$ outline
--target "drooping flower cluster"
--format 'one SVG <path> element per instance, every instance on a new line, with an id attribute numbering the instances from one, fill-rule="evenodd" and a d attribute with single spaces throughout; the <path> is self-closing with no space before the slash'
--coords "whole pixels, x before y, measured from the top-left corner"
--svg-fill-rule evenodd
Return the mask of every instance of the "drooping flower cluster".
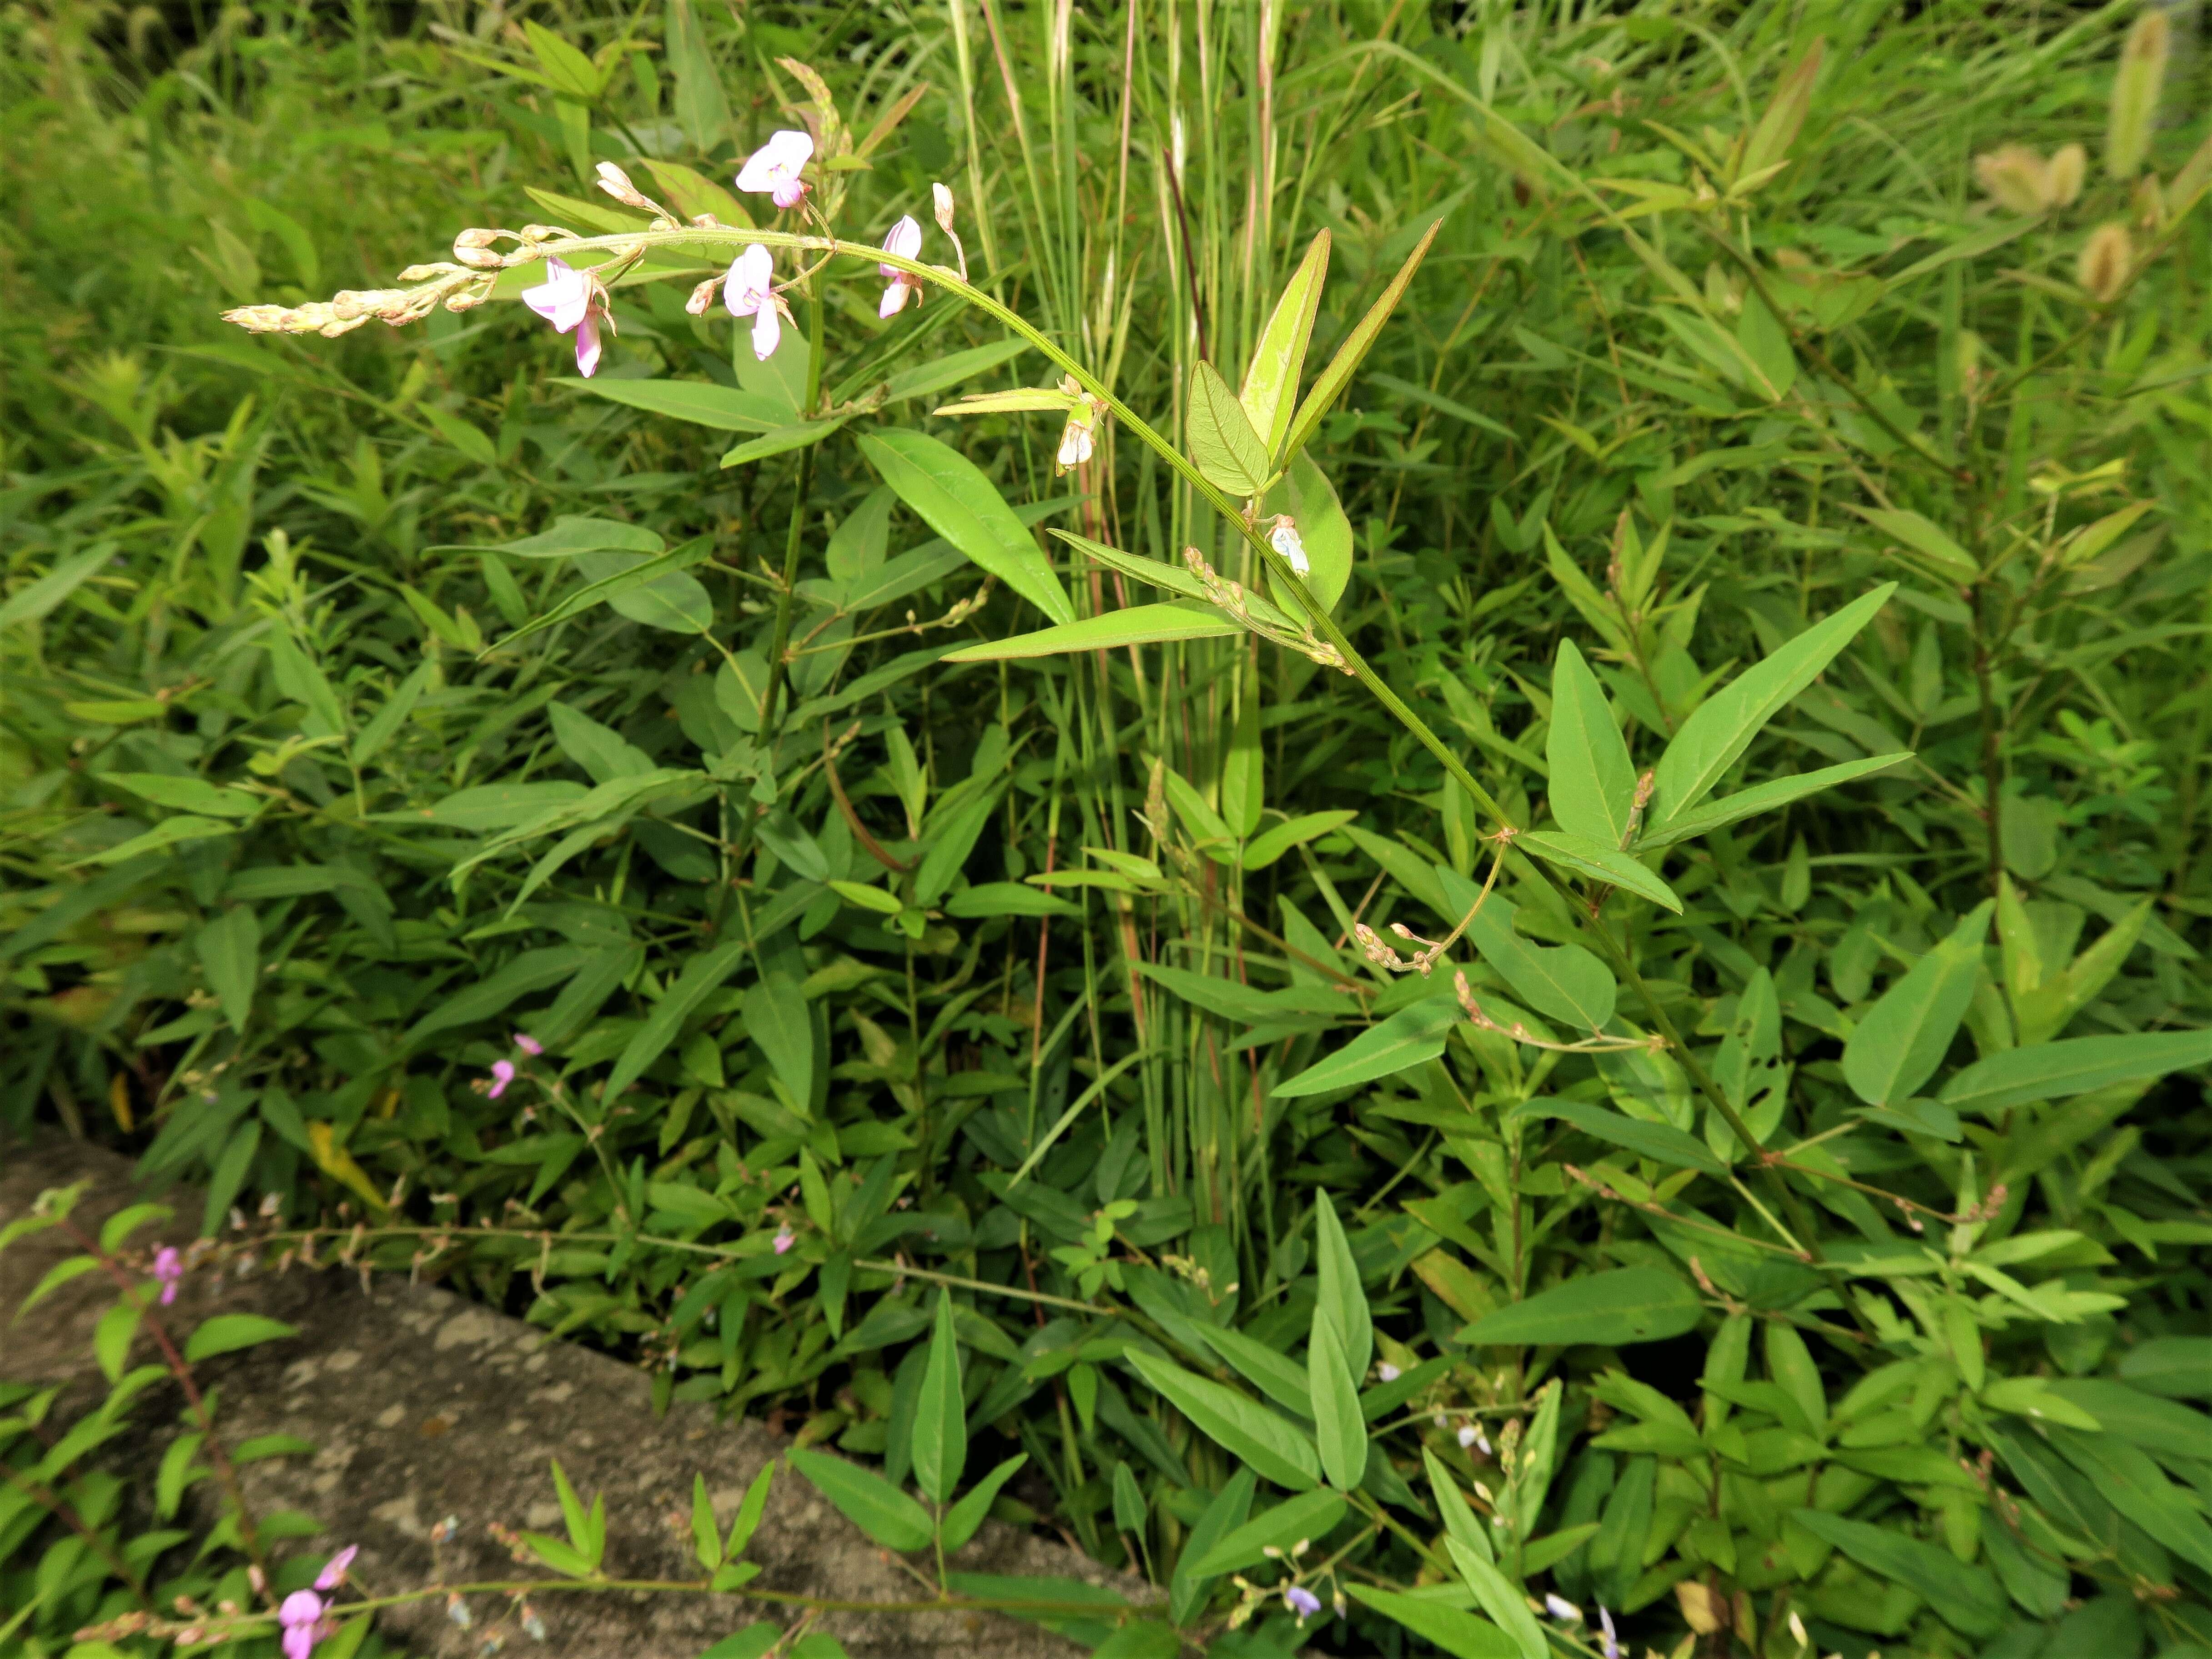
<path id="1" fill-rule="evenodd" d="M 595 272 L 575 270 L 558 258 L 546 258 L 546 282 L 522 292 L 524 303 L 563 333 L 574 332 L 578 372 L 588 379 L 594 374 L 602 353 L 597 325 L 605 318 L 611 333 L 614 331 L 605 289 Z"/>
<path id="2" fill-rule="evenodd" d="M 314 1645 L 331 1633 L 327 1595 L 340 1586 L 359 1547 L 351 1545 L 331 1558 L 314 1581 L 313 1588 L 291 1592 L 280 1605 L 277 1616 L 282 1634 L 281 1645 L 285 1659 L 308 1659 Z"/>
<path id="3" fill-rule="evenodd" d="M 182 1256 L 176 1248 L 165 1245 L 156 1252 L 150 1267 L 151 1275 L 162 1286 L 159 1297 L 160 1304 L 165 1307 L 174 1303 L 185 1270 Z"/>

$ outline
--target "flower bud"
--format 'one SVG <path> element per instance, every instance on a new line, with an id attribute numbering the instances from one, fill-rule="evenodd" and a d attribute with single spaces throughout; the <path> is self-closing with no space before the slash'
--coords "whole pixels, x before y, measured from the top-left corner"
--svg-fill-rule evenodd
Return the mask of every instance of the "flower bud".
<path id="1" fill-rule="evenodd" d="M 720 274 L 708 277 L 696 285 L 687 300 L 684 309 L 690 314 L 696 316 L 703 315 L 711 305 L 716 290 L 721 280 Z"/>
<path id="2" fill-rule="evenodd" d="M 491 251 L 491 244 L 501 234 L 488 228 L 469 228 L 457 235 L 453 246 L 453 258 L 461 264 L 474 269 L 498 269 L 506 263 L 501 256 Z"/>
<path id="3" fill-rule="evenodd" d="M 952 234 L 954 228 L 955 200 L 951 191 L 944 184 L 933 182 L 932 191 L 935 222 L 948 235 Z"/>
<path id="4" fill-rule="evenodd" d="M 647 210 L 655 210 L 655 204 L 639 191 L 625 172 L 611 161 L 600 161 L 596 169 L 599 187 L 607 194 L 626 205 Z"/>

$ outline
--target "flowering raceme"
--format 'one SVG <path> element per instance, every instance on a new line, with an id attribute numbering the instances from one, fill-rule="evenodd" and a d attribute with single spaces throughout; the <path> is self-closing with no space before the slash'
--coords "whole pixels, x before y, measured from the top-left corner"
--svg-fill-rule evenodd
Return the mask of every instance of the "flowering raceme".
<path id="1" fill-rule="evenodd" d="M 799 204 L 808 189 L 799 174 L 815 151 L 813 139 L 804 131 L 783 130 L 775 132 L 763 147 L 751 155 L 735 178 L 736 188 L 747 192 L 769 194 L 779 209 L 788 210 Z"/>
<path id="2" fill-rule="evenodd" d="M 165 1246 L 156 1252 L 151 1266 L 151 1276 L 162 1285 L 158 1301 L 164 1307 L 175 1302 L 184 1270 L 181 1255 L 175 1247 Z"/>
<path id="3" fill-rule="evenodd" d="M 606 297 L 592 273 L 577 270 L 558 258 L 546 258 L 547 280 L 542 284 L 525 290 L 520 296 L 530 308 L 553 324 L 558 332 L 575 334 L 576 359 L 580 373 L 587 379 L 594 374 L 602 352 L 598 332 L 598 319 L 607 315 Z"/>

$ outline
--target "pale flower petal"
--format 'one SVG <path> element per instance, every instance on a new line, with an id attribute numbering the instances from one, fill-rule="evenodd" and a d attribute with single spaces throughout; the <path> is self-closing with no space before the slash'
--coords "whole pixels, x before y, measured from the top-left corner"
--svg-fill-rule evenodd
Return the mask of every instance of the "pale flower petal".
<path id="1" fill-rule="evenodd" d="M 781 319 L 777 306 L 771 296 L 758 306 L 752 331 L 752 345 L 758 361 L 765 362 L 773 355 L 780 341 Z"/>
<path id="2" fill-rule="evenodd" d="M 591 378 L 594 374 L 601 356 L 601 345 L 595 318 L 587 313 L 575 330 L 575 353 L 579 372 L 585 378 Z"/>
<path id="3" fill-rule="evenodd" d="M 543 284 L 524 290 L 521 296 L 526 305 L 563 333 L 576 328 L 588 313 L 592 299 L 589 278 L 555 257 L 546 259 L 547 279 Z"/>

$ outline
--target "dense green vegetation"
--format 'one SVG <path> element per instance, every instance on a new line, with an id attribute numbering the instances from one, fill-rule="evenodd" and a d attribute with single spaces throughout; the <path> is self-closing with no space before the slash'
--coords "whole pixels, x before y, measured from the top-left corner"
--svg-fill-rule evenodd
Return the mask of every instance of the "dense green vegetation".
<path id="1" fill-rule="evenodd" d="M 997 1468 L 996 1509 L 1156 1579 L 1193 1650 L 1597 1655 L 1615 1625 L 1637 1653 L 2202 1656 L 2212 1643 L 2211 1316 L 2203 757 L 2212 725 L 2204 59 L 2156 7 L 1544 4 L 713 7 L 662 10 L 253 8 L 9 12 L 0 647 L 0 1133 L 58 1124 L 207 1188 L 206 1230 L 264 1246 L 421 1272 L 651 1366 L 661 1394 L 775 1417 L 939 1503 Z M 514 296 L 545 268 L 503 270 L 487 304 L 316 333 L 241 333 L 218 313 L 377 289 L 469 227 L 526 225 L 573 264 L 619 268 L 597 375 Z M 812 130 L 810 208 L 855 245 L 915 216 L 925 304 L 878 315 L 888 266 L 769 240 L 793 316 L 764 362 L 750 321 L 684 302 L 748 238 L 685 222 L 810 232 L 731 177 L 774 130 Z M 8 1601 L 76 1531 L 22 1498 L 0 1511 L 0 1652 L 61 1653 L 75 1628 L 133 1605 L 97 1562 L 10 1626 Z M 1096 453 L 1062 475 L 1063 368 L 1081 367 Z M 927 1545 L 877 1486 L 854 1498 L 892 1544 Z M 653 207 L 600 194 L 611 161 Z M 0 1460 L 46 1455 L 9 1419 Z"/>

